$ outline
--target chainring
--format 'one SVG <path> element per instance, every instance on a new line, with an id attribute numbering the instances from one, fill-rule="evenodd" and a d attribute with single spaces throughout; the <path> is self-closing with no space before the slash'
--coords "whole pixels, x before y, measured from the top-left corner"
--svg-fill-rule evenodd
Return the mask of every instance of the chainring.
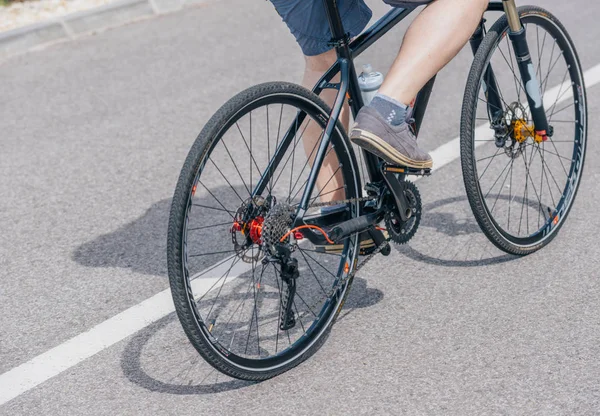
<path id="1" fill-rule="evenodd" d="M 412 216 L 406 221 L 403 222 L 396 206 L 393 210 L 388 211 L 385 216 L 385 224 L 391 240 L 400 245 L 408 243 L 417 232 L 421 220 L 422 212 L 422 204 L 420 194 L 417 187 L 411 182 L 407 181 L 403 181 L 403 185 L 405 194 L 412 212 Z"/>

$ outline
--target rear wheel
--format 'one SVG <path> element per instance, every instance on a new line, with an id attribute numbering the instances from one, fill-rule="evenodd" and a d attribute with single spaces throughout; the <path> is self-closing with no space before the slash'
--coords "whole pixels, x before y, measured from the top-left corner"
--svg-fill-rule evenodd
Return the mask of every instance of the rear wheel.
<path id="1" fill-rule="evenodd" d="M 281 266 L 268 260 L 270 253 L 265 246 L 269 240 L 280 241 L 283 232 L 288 231 L 305 188 L 319 139 L 327 123 L 330 110 L 316 95 L 299 86 L 286 83 L 269 83 L 253 87 L 232 98 L 209 121 L 195 142 L 184 164 L 172 202 L 168 236 L 168 264 L 170 283 L 177 314 L 191 343 L 208 362 L 223 373 L 246 380 L 264 380 L 286 371 L 312 355 L 324 341 L 342 305 L 351 283 L 346 277 L 351 273 L 357 253 L 357 237 L 353 236 L 345 242 L 340 253 L 323 253 L 307 238 L 294 234 L 298 241 L 285 237 L 299 270 L 291 310 L 290 323 L 282 312 L 289 292 L 280 275 Z M 310 202 L 356 198 L 359 194 L 360 184 L 353 151 L 342 127 L 338 124 Z M 337 221 L 347 220 L 356 216 L 358 207 L 354 202 L 336 208 Z M 316 208 L 308 211 L 306 216 L 320 217 L 322 213 Z"/>
<path id="2" fill-rule="evenodd" d="M 511 254 L 525 255 L 539 250 L 554 238 L 564 223 L 573 204 L 581 178 L 587 145 L 587 102 L 582 70 L 573 43 L 561 23 L 546 10 L 536 7 L 523 7 L 518 10 L 524 26 L 537 78 L 540 82 L 544 104 L 549 124 L 554 127 L 554 134 L 546 142 L 536 136 L 525 92 L 527 87 L 523 85 L 508 35 L 509 27 L 505 16 L 498 20 L 492 27 L 478 50 L 468 79 L 463 106 L 461 133 L 461 159 L 467 196 L 476 219 L 483 232 L 497 247 Z M 489 101 L 484 76 L 489 64 L 497 79 L 502 108 L 495 108 Z"/>

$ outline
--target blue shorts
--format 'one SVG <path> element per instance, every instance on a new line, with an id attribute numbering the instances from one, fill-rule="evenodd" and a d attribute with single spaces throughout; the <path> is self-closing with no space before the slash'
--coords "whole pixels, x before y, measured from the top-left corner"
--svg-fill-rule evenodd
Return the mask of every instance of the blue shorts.
<path id="1" fill-rule="evenodd" d="M 312 56 L 320 54 L 332 49 L 328 44 L 332 37 L 324 5 L 322 0 L 271 0 L 275 8 L 286 24 L 306 56 Z M 372 11 L 363 0 L 338 0 L 338 6 L 344 29 L 352 37 L 357 36 L 365 28 L 372 16 Z M 397 7 L 413 7 L 431 2 L 433 0 L 382 0 L 391 5 Z"/>

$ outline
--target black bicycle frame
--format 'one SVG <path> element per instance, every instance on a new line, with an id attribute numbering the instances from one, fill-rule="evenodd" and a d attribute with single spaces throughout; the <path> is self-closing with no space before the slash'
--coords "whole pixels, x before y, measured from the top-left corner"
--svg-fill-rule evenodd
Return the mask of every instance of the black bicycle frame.
<path id="1" fill-rule="evenodd" d="M 415 9 L 394 8 L 382 17 L 365 31 L 353 40 L 344 30 L 336 0 L 323 0 L 332 34 L 331 45 L 335 48 L 338 59 L 316 84 L 312 91 L 317 95 L 327 88 L 337 89 L 338 92 L 316 154 L 304 193 L 300 202 L 296 219 L 301 221 L 309 205 L 319 171 L 324 160 L 330 144 L 332 134 L 346 98 L 354 117 L 364 105 L 353 60 L 411 13 Z M 300 113 L 296 121 L 286 133 L 254 191 L 252 195 L 261 195 L 268 183 L 268 176 L 275 170 L 297 133 L 305 117 L 305 113 Z M 415 130 L 418 135 L 435 81 L 435 75 L 422 89 L 416 97 L 413 112 Z M 485 80 L 488 92 L 489 110 L 493 115 L 494 109 L 503 109 L 492 68 L 486 70 Z M 381 160 L 370 153 L 362 150 L 370 181 L 381 181 L 382 177 L 379 167 Z M 471 40 L 471 45 L 475 54 L 485 34 L 484 19 Z M 487 11 L 504 11 L 503 0 L 490 0 Z M 339 82 L 331 82 L 339 74 Z"/>

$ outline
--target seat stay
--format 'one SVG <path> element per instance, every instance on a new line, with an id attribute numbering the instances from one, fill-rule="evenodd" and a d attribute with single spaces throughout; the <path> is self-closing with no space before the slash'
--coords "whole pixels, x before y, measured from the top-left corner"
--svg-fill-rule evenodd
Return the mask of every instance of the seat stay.
<path id="1" fill-rule="evenodd" d="M 312 194 L 315 188 L 317 177 L 322 165 L 331 142 L 331 137 L 340 115 L 348 90 L 348 86 L 350 77 L 349 72 L 349 61 L 341 57 L 338 61 L 340 76 L 339 89 L 328 121 L 320 140 L 319 146 L 310 171 L 306 187 L 305 188 L 296 214 L 296 222 L 301 221 L 310 204 Z"/>

